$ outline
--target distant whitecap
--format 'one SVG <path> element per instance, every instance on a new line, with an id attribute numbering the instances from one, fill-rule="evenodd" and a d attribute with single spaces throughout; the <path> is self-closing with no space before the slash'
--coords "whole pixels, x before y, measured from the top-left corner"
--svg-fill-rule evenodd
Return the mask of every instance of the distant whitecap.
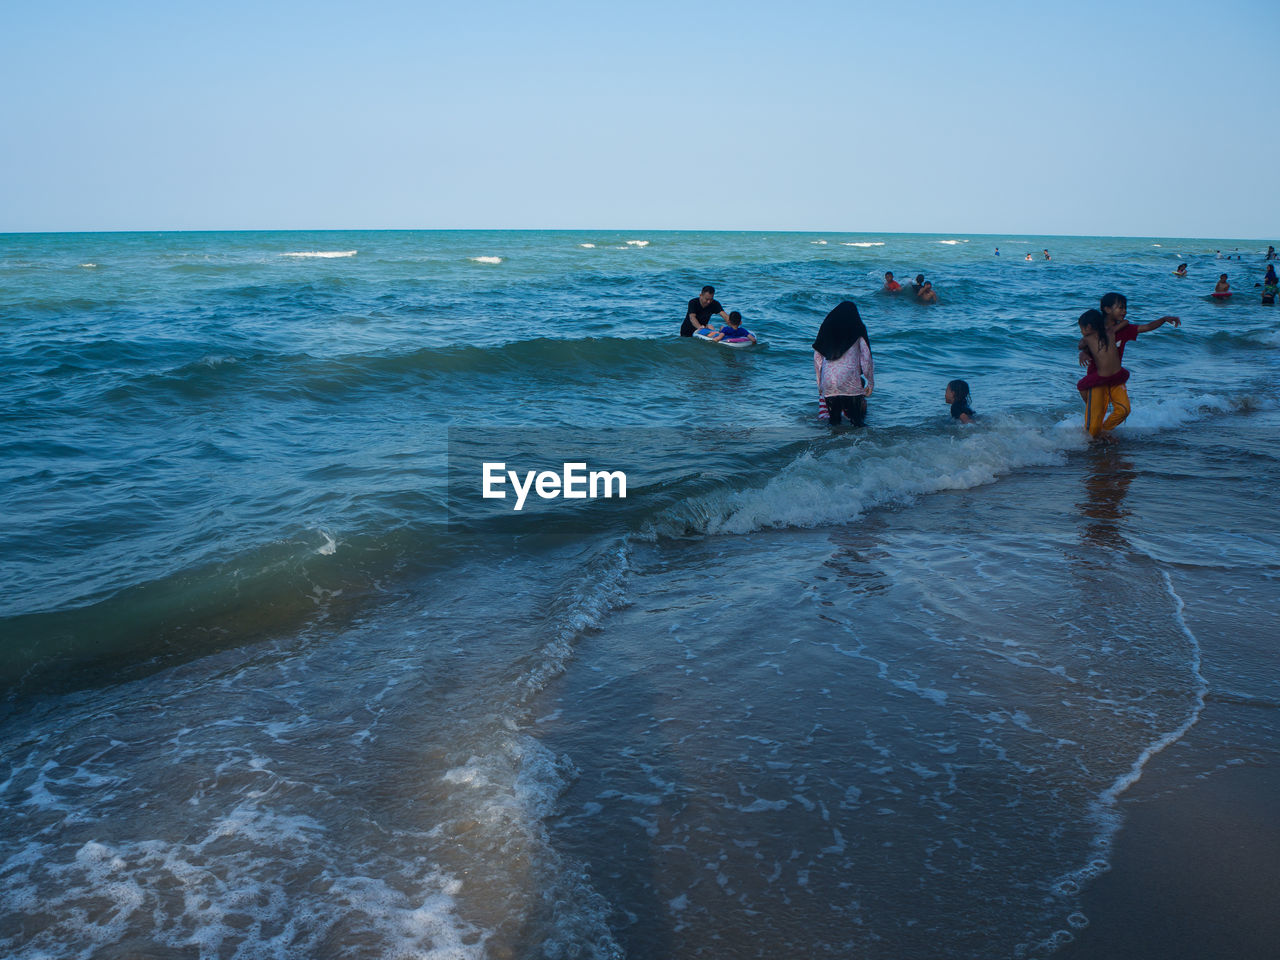
<path id="1" fill-rule="evenodd" d="M 85 268 L 97 268 L 98 264 L 89 262 L 91 263 L 83 263 L 78 266 Z"/>
<path id="2" fill-rule="evenodd" d="M 281 256 L 300 258 L 342 258 L 356 256 L 357 250 L 351 250 L 349 251 L 322 251 L 300 252 L 290 252 L 281 254 Z"/>
<path id="3" fill-rule="evenodd" d="M 645 247 L 649 245 L 649 241 L 645 240 L 630 240 L 625 242 L 629 246 L 641 247 Z"/>
<path id="4" fill-rule="evenodd" d="M 958 240 L 953 239 L 949 240 L 941 240 L 937 242 L 941 244 L 952 245 L 956 245 L 962 243 L 967 243 L 967 240 Z"/>
<path id="5" fill-rule="evenodd" d="M 885 242 L 844 242 L 842 245 L 854 247 L 865 248 L 881 246 L 885 245 Z"/>
<path id="6" fill-rule="evenodd" d="M 492 264 L 498 264 L 503 262 L 503 258 L 494 256 L 479 256 L 468 258 L 474 262 Z"/>
<path id="7" fill-rule="evenodd" d="M 596 245 L 592 243 L 580 243 L 579 246 L 586 249 L 594 249 Z"/>
<path id="8" fill-rule="evenodd" d="M 815 241 L 811 241 L 811 244 L 818 245 L 827 245 L 827 240 L 817 240 Z"/>

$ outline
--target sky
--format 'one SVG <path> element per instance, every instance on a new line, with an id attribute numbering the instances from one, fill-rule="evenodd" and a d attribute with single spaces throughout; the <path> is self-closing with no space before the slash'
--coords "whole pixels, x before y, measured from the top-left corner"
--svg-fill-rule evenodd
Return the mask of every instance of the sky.
<path id="1" fill-rule="evenodd" d="M 1278 239 L 1280 225 L 1272 176 L 1280 150 L 1276 103 L 1280 90 L 1280 8 L 1271 0 L 1128 2 L 755 2 L 379 2 L 228 0 L 214 4 L 8 0 L 0 6 L 0 232 L 243 229 L 687 229 L 1139 236 Z"/>

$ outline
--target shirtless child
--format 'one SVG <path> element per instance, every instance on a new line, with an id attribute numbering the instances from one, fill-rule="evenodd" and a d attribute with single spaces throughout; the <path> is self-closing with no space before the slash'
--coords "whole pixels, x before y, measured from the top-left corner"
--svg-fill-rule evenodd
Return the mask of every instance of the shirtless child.
<path id="1" fill-rule="evenodd" d="M 1122 368 L 1120 351 L 1114 337 L 1109 335 L 1106 322 L 1101 312 L 1092 309 L 1083 313 L 1078 320 L 1084 346 L 1092 358 L 1095 371 L 1088 386 L 1081 386 L 1091 379 L 1088 375 L 1077 385 L 1086 404 L 1085 426 L 1091 437 L 1106 443 L 1114 442 L 1109 433 L 1129 415 L 1130 406 L 1125 385 L 1129 373 Z M 1111 414 L 1107 415 L 1107 408 L 1111 406 Z"/>
<path id="2" fill-rule="evenodd" d="M 1180 326 L 1181 320 L 1178 316 L 1167 315 L 1143 324 L 1127 323 L 1127 299 L 1119 293 L 1109 292 L 1100 299 L 1101 312 L 1104 318 L 1105 331 L 1109 340 L 1113 341 L 1122 366 L 1125 345 L 1138 338 L 1139 334 L 1150 332 L 1166 324 Z M 1080 363 L 1088 367 L 1086 375 L 1077 382 L 1077 387 L 1088 407 L 1092 389 L 1097 386 L 1109 386 L 1113 392 L 1118 385 L 1124 412 L 1108 426 L 1102 425 L 1101 430 L 1109 430 L 1120 423 L 1128 414 L 1130 405 L 1125 384 L 1129 376 L 1129 371 L 1123 368 L 1109 380 L 1105 380 L 1083 338 L 1078 345 Z M 1105 406 L 1097 412 L 1100 418 L 1105 410 Z"/>

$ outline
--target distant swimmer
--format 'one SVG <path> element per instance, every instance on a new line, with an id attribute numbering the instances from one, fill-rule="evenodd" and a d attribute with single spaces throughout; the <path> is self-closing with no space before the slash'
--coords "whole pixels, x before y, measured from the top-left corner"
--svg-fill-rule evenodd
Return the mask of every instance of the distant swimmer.
<path id="1" fill-rule="evenodd" d="M 1178 265 L 1178 266 L 1174 272 L 1174 275 L 1180 277 L 1187 277 L 1187 265 L 1184 263 Z"/>
<path id="2" fill-rule="evenodd" d="M 893 272 L 885 272 L 885 281 L 882 290 L 888 293 L 895 293 L 901 291 L 901 285 L 895 280 Z"/>
<path id="3" fill-rule="evenodd" d="M 1051 259 L 1048 249 L 1043 249 L 1043 259 L 1047 261 Z"/>
<path id="4" fill-rule="evenodd" d="M 922 274 L 917 274 L 912 285 L 911 292 L 917 298 L 919 297 L 922 286 L 925 281 L 924 275 Z"/>
<path id="5" fill-rule="evenodd" d="M 1031 253 L 1027 253 L 1024 259 L 1027 261 L 1032 261 L 1033 257 Z"/>
<path id="6" fill-rule="evenodd" d="M 959 379 L 948 382 L 944 394 L 944 400 L 950 407 L 950 414 L 952 418 L 966 424 L 972 423 L 976 416 L 970 404 L 970 388 L 966 381 Z"/>
<path id="7" fill-rule="evenodd" d="M 998 248 L 996 246 L 994 255 L 996 256 L 1000 256 L 1000 252 Z"/>
<path id="8" fill-rule="evenodd" d="M 1266 260 L 1277 260 L 1277 254 L 1274 245 L 1269 245 L 1265 259 Z"/>
<path id="9" fill-rule="evenodd" d="M 691 337 L 696 330 L 709 329 L 711 316 L 719 314 L 728 323 L 729 316 L 719 302 L 714 299 L 715 290 L 713 286 L 708 285 L 703 287 L 699 296 L 690 300 L 688 304 L 687 313 L 681 326 L 680 337 Z"/>
<path id="10" fill-rule="evenodd" d="M 1214 288 L 1213 297 L 1222 298 L 1230 297 L 1232 294 L 1228 280 L 1228 275 L 1222 272 Z"/>
<path id="11" fill-rule="evenodd" d="M 1263 281 L 1261 303 L 1264 305 L 1274 305 L 1278 290 L 1278 282 L 1277 273 L 1274 264 L 1269 264 Z"/>
<path id="12" fill-rule="evenodd" d="M 936 304 L 938 300 L 937 294 L 933 289 L 931 281 L 925 280 L 916 293 L 916 297 L 919 302 L 930 304 Z"/>

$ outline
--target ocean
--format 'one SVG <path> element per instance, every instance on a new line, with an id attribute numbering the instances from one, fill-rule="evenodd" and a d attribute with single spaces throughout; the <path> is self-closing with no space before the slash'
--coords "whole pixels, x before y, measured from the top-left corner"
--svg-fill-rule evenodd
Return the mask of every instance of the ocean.
<path id="1" fill-rule="evenodd" d="M 1258 297 L 1266 242 L 1192 239 L 610 231 L 65 234 L 0 236 L 0 677 L 0 953 L 12 958 L 1047 958 L 1090 925 L 1084 895 L 1109 866 L 1136 784 L 1158 763 L 1171 793 L 1232 768 L 1280 765 L 1280 663 L 1273 654 L 1280 568 L 1280 314 Z M 1182 317 L 1127 346 L 1132 413 L 1109 449 L 1088 445 L 1077 391 L 1076 318 L 1111 289 L 1127 295 L 1131 322 Z M 845 298 L 860 305 L 877 370 L 865 429 L 819 421 L 810 344 L 825 313 Z M 686 302 L 707 283 L 761 340 L 739 351 L 677 337 Z M 565 463 L 626 478 L 607 495 L 565 498 Z M 884 271 L 932 279 L 939 304 L 880 293 Z M 953 423 L 942 395 L 949 379 L 968 380 L 978 422 Z M 1208 296 L 1224 270 L 1238 293 L 1226 302 Z"/>

